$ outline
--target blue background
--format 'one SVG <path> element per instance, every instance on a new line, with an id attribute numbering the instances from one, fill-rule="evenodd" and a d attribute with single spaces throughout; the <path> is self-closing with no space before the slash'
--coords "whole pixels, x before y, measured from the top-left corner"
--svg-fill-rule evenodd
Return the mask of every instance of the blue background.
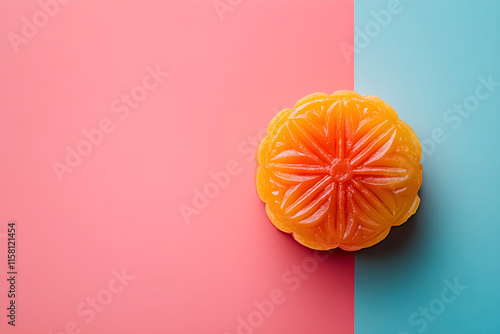
<path id="1" fill-rule="evenodd" d="M 390 23 L 385 16 L 377 31 L 373 13 L 388 9 L 391 1 L 356 0 L 355 5 L 355 31 L 369 32 L 355 43 L 358 48 L 355 58 L 355 90 L 361 94 L 379 96 L 395 108 L 401 119 L 411 125 L 424 145 L 423 184 L 420 191 L 421 203 L 416 215 L 400 227 L 394 227 L 386 240 L 376 246 L 356 253 L 355 264 L 355 334 L 446 333 L 500 333 L 500 217 L 500 1 L 400 1 L 399 12 L 391 15 Z M 448 109 L 474 95 L 481 77 L 487 80 L 490 75 L 498 85 L 487 99 L 479 101 L 479 106 L 468 114 L 461 115 Z M 447 286 L 445 280 L 468 287 L 450 303 L 443 302 L 441 293 Z M 429 308 L 430 303 L 436 312 L 427 319 L 419 313 L 424 308 Z M 452 298 L 453 293 L 447 289 L 444 298 Z M 479 94 L 487 94 L 487 90 L 481 87 Z M 415 312 L 414 323 L 410 323 L 409 318 Z"/>

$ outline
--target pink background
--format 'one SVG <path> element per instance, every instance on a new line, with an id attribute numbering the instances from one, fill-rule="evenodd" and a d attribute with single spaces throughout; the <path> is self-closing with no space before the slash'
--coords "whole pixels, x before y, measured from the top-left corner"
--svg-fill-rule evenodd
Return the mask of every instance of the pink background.
<path id="1" fill-rule="evenodd" d="M 17 54 L 8 39 L 10 31 L 21 35 L 22 17 L 32 18 L 41 8 L 39 2 L 0 0 L 0 183 L 0 230 L 2 277 L 5 273 L 7 221 L 18 221 L 18 292 L 17 327 L 6 326 L 6 279 L 0 279 L 1 333 L 64 333 L 65 325 L 74 321 L 81 333 L 238 333 L 238 316 L 246 320 L 256 309 L 254 302 L 269 299 L 273 289 L 281 290 L 285 300 L 253 330 L 257 333 L 354 333 L 354 255 L 336 251 L 316 268 L 313 253 L 270 225 L 254 187 L 253 143 L 274 114 L 310 92 L 354 89 L 353 64 L 347 64 L 338 44 L 353 41 L 354 1 L 240 1 L 220 19 L 211 1 L 73 1 L 61 7 L 27 44 L 20 45 Z M 110 118 L 113 127 L 72 172 L 64 174 L 60 183 L 52 168 L 54 161 L 64 163 L 67 145 L 74 149 L 85 138 L 81 131 L 95 129 L 104 118 Z M 143 82 L 148 66 L 170 73 L 124 120 L 112 108 L 113 102 Z M 186 222 L 179 209 L 181 204 L 192 206 L 194 192 L 212 182 L 210 174 L 223 171 L 231 160 L 239 167 L 226 185 Z M 76 309 L 90 297 L 104 296 L 116 270 L 135 276 L 88 324 Z M 308 276 L 290 271 L 307 262 Z"/>

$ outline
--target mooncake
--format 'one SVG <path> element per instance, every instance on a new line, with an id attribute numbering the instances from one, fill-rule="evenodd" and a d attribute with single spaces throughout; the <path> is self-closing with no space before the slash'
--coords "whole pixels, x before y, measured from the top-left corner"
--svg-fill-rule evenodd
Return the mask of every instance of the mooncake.
<path id="1" fill-rule="evenodd" d="M 311 94 L 299 100 L 292 109 L 284 109 L 272 119 L 268 127 L 267 134 L 260 142 L 257 152 L 256 186 L 259 197 L 264 202 L 268 218 L 279 230 L 292 234 L 295 240 L 306 247 L 318 250 L 330 250 L 338 247 L 350 252 L 371 246 L 386 238 L 392 226 L 402 225 L 416 211 L 420 202 L 418 191 L 422 183 L 421 146 L 416 134 L 410 126 L 399 119 L 395 110 L 379 98 L 372 96 L 363 96 L 351 91 L 338 91 L 331 95 L 320 93 Z"/>

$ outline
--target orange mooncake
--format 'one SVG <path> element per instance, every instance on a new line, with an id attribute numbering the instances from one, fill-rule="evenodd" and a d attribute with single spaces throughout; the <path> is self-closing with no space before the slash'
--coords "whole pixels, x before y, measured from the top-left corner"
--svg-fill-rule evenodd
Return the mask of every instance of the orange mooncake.
<path id="1" fill-rule="evenodd" d="M 267 133 L 260 143 L 257 153 L 258 165 L 256 175 L 257 194 L 266 205 L 266 213 L 272 223 L 281 231 L 292 234 L 296 241 L 312 249 L 325 250 L 337 248 L 353 251 L 372 246 L 385 238 L 393 226 L 401 225 L 417 210 L 420 200 L 418 193 L 422 180 L 421 147 L 415 132 L 404 122 L 399 119 L 395 110 L 379 98 L 372 96 L 363 96 L 351 91 L 338 91 L 331 95 L 320 93 L 311 94 L 299 100 L 293 108 L 281 111 L 270 122 Z"/>

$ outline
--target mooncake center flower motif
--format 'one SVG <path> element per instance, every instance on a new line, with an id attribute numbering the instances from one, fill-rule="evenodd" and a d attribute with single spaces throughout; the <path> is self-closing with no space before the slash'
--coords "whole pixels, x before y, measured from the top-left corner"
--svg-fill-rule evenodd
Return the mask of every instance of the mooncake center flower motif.
<path id="1" fill-rule="evenodd" d="M 385 238 L 391 227 L 405 222 L 416 210 L 419 203 L 418 190 L 422 182 L 421 149 L 418 139 L 412 129 L 398 117 L 395 111 L 379 98 L 367 96 L 363 97 L 356 93 L 348 91 L 339 91 L 330 96 L 320 93 L 307 96 L 298 102 L 293 109 L 285 109 L 274 118 L 268 128 L 268 134 L 261 142 L 258 152 L 257 189 L 260 197 L 265 202 L 268 216 L 274 225 L 281 230 L 292 234 L 297 241 L 310 248 L 324 250 L 338 247 L 348 250 L 357 250 L 374 244 Z"/>
<path id="2" fill-rule="evenodd" d="M 351 179 L 352 175 L 352 173 L 349 160 L 345 159 L 335 159 L 331 162 L 331 166 L 329 170 L 329 174 L 332 176 L 334 181 L 341 182 L 347 181 Z"/>

